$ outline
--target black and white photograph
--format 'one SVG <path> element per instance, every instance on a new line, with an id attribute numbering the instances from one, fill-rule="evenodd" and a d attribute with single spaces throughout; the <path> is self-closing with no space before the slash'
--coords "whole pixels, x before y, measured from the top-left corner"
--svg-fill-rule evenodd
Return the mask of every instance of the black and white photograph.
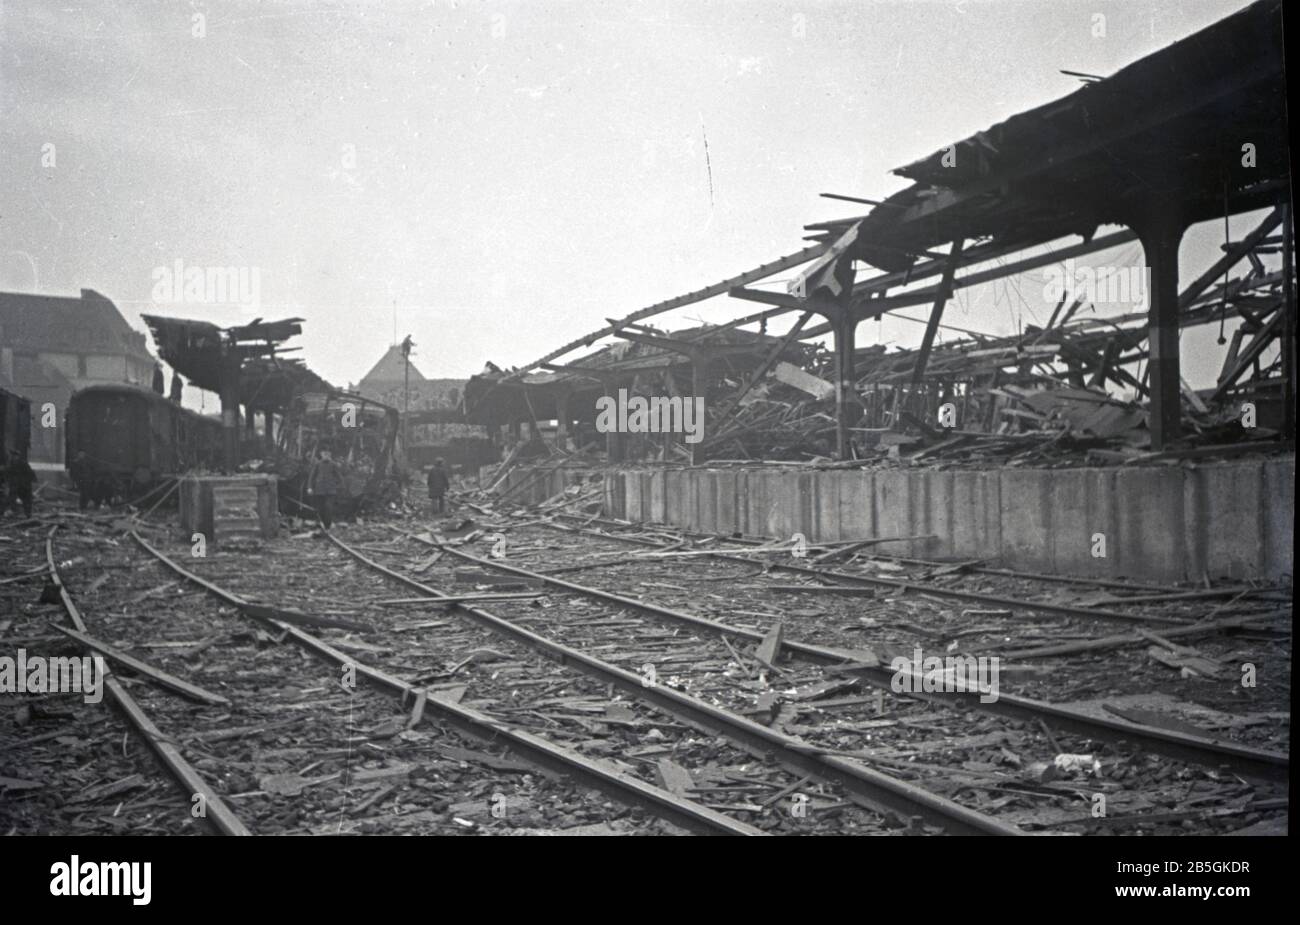
<path id="1" fill-rule="evenodd" d="M 1286 836 L 1289 828 L 1297 288 L 1282 0 L 3 0 L 0 13 L 0 823 L 8 854 L 49 853 L 33 892 L 147 906 L 165 878 L 125 850 L 233 853 L 222 837 L 258 835 L 258 858 L 297 852 L 262 839 L 329 835 L 341 859 L 365 855 L 364 837 L 983 836 L 1042 838 L 1027 859 L 1090 843 L 1111 854 L 1090 887 L 1110 897 L 1168 896 L 1226 903 L 1251 896 L 1253 869 L 1230 836 Z"/>

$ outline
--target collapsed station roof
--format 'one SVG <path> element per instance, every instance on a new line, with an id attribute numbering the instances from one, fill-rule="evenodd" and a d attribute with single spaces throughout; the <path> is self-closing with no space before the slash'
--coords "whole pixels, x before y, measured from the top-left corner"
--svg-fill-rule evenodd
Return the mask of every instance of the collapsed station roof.
<path id="1" fill-rule="evenodd" d="M 1078 233 L 1089 239 L 1099 225 L 1138 223 L 1150 207 L 1178 207 L 1185 224 L 1270 205 L 1290 182 L 1280 0 L 1262 0 L 1101 80 L 1088 83 L 1062 99 L 1021 113 L 893 172 L 915 182 L 860 218 L 824 223 L 824 239 L 833 240 L 857 224 L 853 256 L 885 271 L 903 271 L 930 248 L 959 239 L 991 238 L 1001 245 L 1033 246 Z M 1243 144 L 1253 145 L 1255 162 L 1247 167 Z"/>
<path id="2" fill-rule="evenodd" d="M 521 375 L 492 368 L 469 379 L 464 392 L 467 419 L 485 423 L 497 420 L 527 419 L 530 415 L 542 420 L 556 417 L 556 398 L 562 391 L 574 394 L 603 392 L 603 377 L 616 377 L 625 382 L 638 373 L 678 371 L 692 367 L 691 353 L 697 353 L 704 361 L 706 374 L 739 376 L 752 369 L 782 341 L 779 337 L 723 326 L 703 326 L 666 333 L 637 324 L 621 325 L 617 335 L 626 339 L 559 366 L 543 364 L 552 371 Z M 793 344 L 784 350 L 798 360 L 809 348 Z"/>
<path id="3" fill-rule="evenodd" d="M 287 411 L 294 398 L 304 393 L 336 391 L 332 385 L 309 369 L 300 359 L 282 357 L 288 348 L 280 347 L 283 342 L 301 333 L 301 318 L 295 318 L 272 322 L 255 321 L 250 324 L 223 329 L 209 322 L 145 315 L 144 319 L 152 333 L 161 357 L 194 385 L 213 392 L 221 391 L 223 362 L 236 357 L 242 361 L 239 384 L 239 400 L 241 404 L 280 413 Z"/>

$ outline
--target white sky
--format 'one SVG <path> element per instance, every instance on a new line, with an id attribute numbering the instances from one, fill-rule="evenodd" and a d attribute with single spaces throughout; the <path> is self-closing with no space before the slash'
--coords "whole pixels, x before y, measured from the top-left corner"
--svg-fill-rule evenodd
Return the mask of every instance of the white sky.
<path id="1" fill-rule="evenodd" d="M 859 207 L 817 198 L 824 191 L 879 198 L 904 185 L 887 171 L 1079 86 L 1059 68 L 1105 75 L 1246 5 L 1244 0 L 1103 3 L 1041 0 L 979 2 L 649 2 L 119 3 L 72 0 L 44 3 L 0 2 L 0 289 L 60 294 L 93 287 L 115 301 L 135 326 L 142 310 L 235 324 L 252 319 L 235 307 L 150 304 L 157 266 L 240 266 L 258 270 L 262 317 L 304 316 L 301 357 L 339 386 L 360 379 L 394 338 L 413 334 L 418 365 L 428 377 L 467 377 L 489 360 L 505 367 L 529 361 L 613 318 L 802 248 L 802 224 L 859 213 Z M 977 301 L 963 296 L 944 320 L 1002 334 L 1044 314 L 1040 272 Z M 721 298 L 662 318 L 673 327 L 757 311 L 755 304 Z M 1183 248 L 1185 274 L 1206 266 L 1223 238 L 1220 224 L 1192 231 Z M 916 343 L 921 326 L 893 320 L 862 325 L 858 342 Z M 1212 379 L 1219 359 L 1188 343 L 1190 379 Z M 1105 38 L 1092 37 L 1096 12 L 1107 15 Z M 192 35 L 195 12 L 206 13 L 206 36 Z M 1133 244 L 1119 256 L 1141 260 Z M 53 144 L 55 165 L 41 161 Z"/>

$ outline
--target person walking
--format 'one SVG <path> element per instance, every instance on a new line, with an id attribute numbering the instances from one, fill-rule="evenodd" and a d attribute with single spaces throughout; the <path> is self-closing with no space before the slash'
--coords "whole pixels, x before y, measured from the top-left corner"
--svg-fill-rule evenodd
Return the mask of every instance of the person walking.
<path id="1" fill-rule="evenodd" d="M 437 458 L 427 474 L 427 487 L 430 500 L 432 501 L 437 513 L 445 513 L 445 495 L 449 488 L 449 477 L 442 458 Z"/>
<path id="2" fill-rule="evenodd" d="M 325 530 L 329 530 L 333 523 L 335 498 L 343 487 L 343 477 L 337 465 L 333 460 L 331 450 L 321 448 L 319 458 L 308 477 L 307 492 L 313 498 L 313 505 Z"/>

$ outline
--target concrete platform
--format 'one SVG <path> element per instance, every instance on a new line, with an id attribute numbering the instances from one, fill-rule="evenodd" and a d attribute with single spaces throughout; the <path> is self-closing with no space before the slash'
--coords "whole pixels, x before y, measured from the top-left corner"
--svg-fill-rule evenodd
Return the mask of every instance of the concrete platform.
<path id="1" fill-rule="evenodd" d="M 935 534 L 935 540 L 886 543 L 874 548 L 883 553 L 924 557 L 982 558 L 1005 567 L 1061 574 L 1165 582 L 1198 581 L 1207 574 L 1214 579 L 1277 579 L 1292 573 L 1295 461 L 1293 454 L 1264 460 L 1124 468 L 940 470 L 936 469 L 826 470 L 773 468 L 612 468 L 605 470 L 605 510 L 611 517 L 660 522 L 704 532 L 753 534 L 787 539 L 797 531 L 812 541 Z M 560 470 L 541 477 L 511 498 L 535 503 L 590 475 L 591 470 Z M 512 487 L 533 474 L 521 468 L 506 483 Z M 1104 556 L 1098 554 L 1097 536 L 1104 536 Z"/>

